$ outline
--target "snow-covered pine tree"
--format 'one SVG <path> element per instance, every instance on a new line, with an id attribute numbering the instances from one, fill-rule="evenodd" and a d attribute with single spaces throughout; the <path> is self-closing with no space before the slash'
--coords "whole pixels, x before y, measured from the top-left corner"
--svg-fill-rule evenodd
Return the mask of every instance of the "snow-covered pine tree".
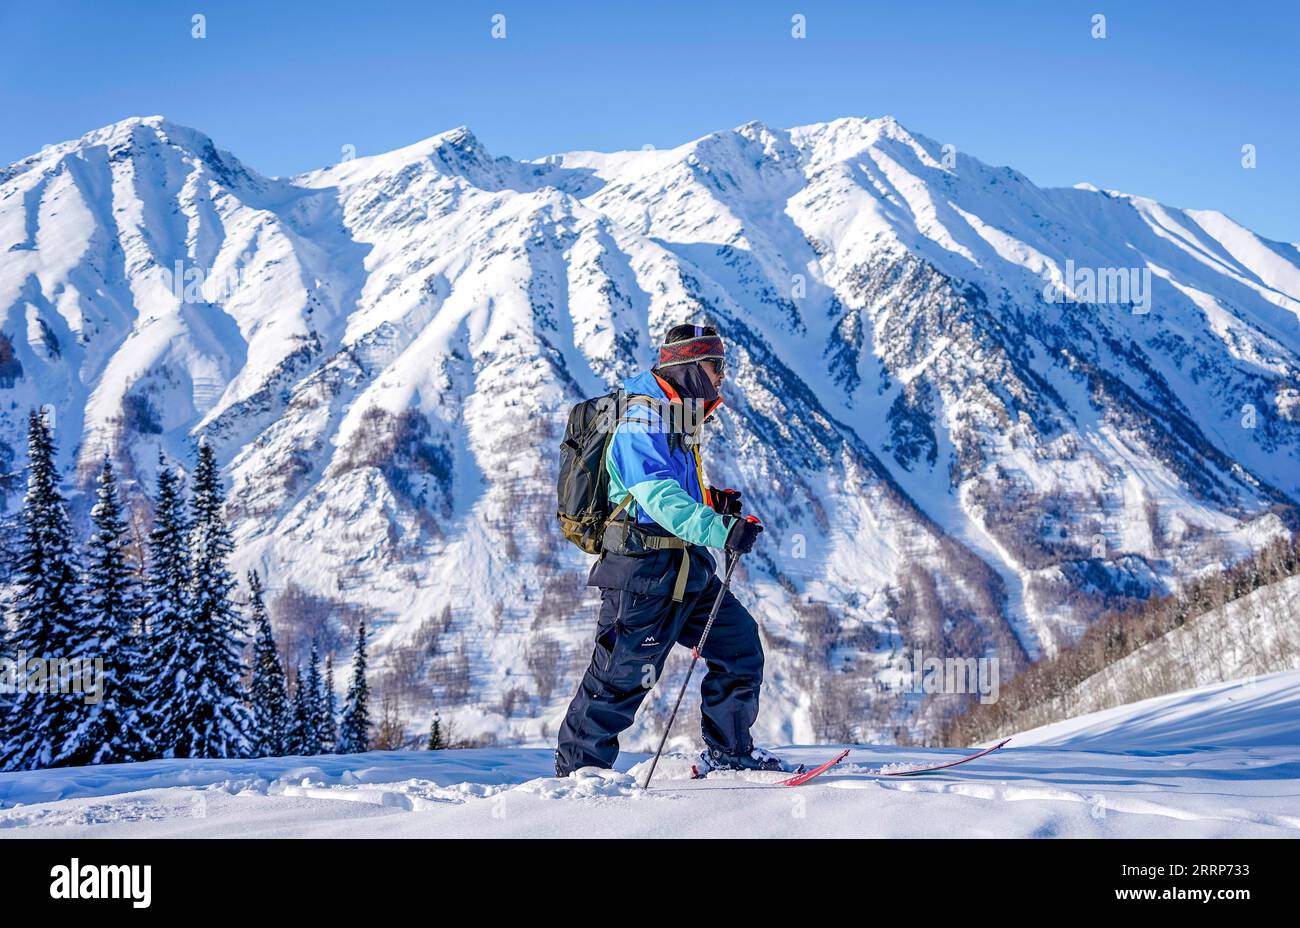
<path id="1" fill-rule="evenodd" d="M 320 734 L 324 752 L 332 753 L 336 752 L 338 736 L 337 715 L 337 708 L 334 684 L 334 674 L 332 654 L 326 654 L 325 682 L 323 703 L 324 707 L 324 723 Z"/>
<path id="2" fill-rule="evenodd" d="M 305 680 L 300 663 L 295 668 L 293 679 L 293 692 L 291 721 L 289 731 L 287 753 L 300 756 L 308 755 L 315 737 L 312 731 L 312 722 L 306 699 Z"/>
<path id="3" fill-rule="evenodd" d="M 324 720 L 323 681 L 321 674 L 318 648 L 314 638 L 309 659 L 307 676 L 302 682 L 304 714 L 308 723 L 305 729 L 304 754 L 317 755 L 323 752 L 322 731 Z"/>
<path id="4" fill-rule="evenodd" d="M 191 646 L 194 637 L 187 624 L 186 594 L 189 578 L 188 523 L 177 476 L 164 455 L 160 452 L 157 476 L 157 495 L 154 507 L 154 523 L 150 532 L 145 587 L 148 603 L 145 623 L 150 647 L 148 662 L 150 670 L 149 715 L 153 729 L 151 736 L 161 756 L 172 756 L 181 736 L 183 705 L 177 694 L 197 656 Z"/>
<path id="5" fill-rule="evenodd" d="M 253 754 L 252 715 L 246 704 L 242 655 L 242 622 L 230 595 L 235 582 L 226 563 L 234 546 L 224 519 L 222 489 L 214 449 L 201 438 L 195 471 L 189 540 L 190 571 L 185 608 L 186 620 L 181 626 L 191 640 L 181 643 L 185 653 L 195 658 L 176 667 L 176 700 L 179 711 L 172 715 L 179 736 L 172 753 L 179 757 L 241 757 Z"/>
<path id="6" fill-rule="evenodd" d="M 429 737 L 427 745 L 427 750 L 439 750 L 446 747 L 445 740 L 440 716 L 436 711 L 431 724 Z"/>
<path id="7" fill-rule="evenodd" d="M 360 753 L 369 750 L 368 686 L 366 678 L 366 651 L 365 624 L 363 620 L 358 627 L 356 645 L 353 658 L 352 673 L 345 699 L 344 709 L 339 732 L 338 754 Z"/>
<path id="8" fill-rule="evenodd" d="M 254 570 L 248 573 L 252 619 L 255 630 L 252 691 L 252 705 L 257 756 L 280 756 L 288 753 L 288 737 L 291 720 L 283 665 L 274 639 L 264 600 L 264 592 L 260 578 Z"/>
<path id="9" fill-rule="evenodd" d="M 13 568 L 19 545 L 19 536 L 16 522 L 12 524 L 0 514 L 0 658 L 16 661 L 16 656 L 10 651 L 9 638 L 8 617 L 11 611 L 9 603 L 9 583 L 13 573 Z M 0 770 L 4 769 L 4 750 L 6 739 L 6 725 L 11 716 L 13 705 L 13 695 L 7 687 L 0 690 Z"/>
<path id="10" fill-rule="evenodd" d="M 77 652 L 103 661 L 98 698 L 85 706 L 84 716 L 61 748 L 59 763 L 73 765 L 131 762 L 156 755 L 149 734 L 145 654 L 147 650 L 140 629 L 143 602 L 138 579 L 126 555 L 127 531 L 111 459 L 106 452 L 97 480 L 96 497 L 91 513 L 92 531 L 85 556 L 84 604 L 78 628 Z"/>
<path id="11" fill-rule="evenodd" d="M 158 460 L 154 521 L 149 535 L 146 577 L 146 593 L 150 607 L 147 614 L 147 630 L 154 641 L 165 636 L 168 630 L 177 624 L 183 610 L 185 593 L 188 583 L 189 554 L 187 545 L 189 526 L 179 477 L 165 455 L 160 452 Z"/>
<path id="12" fill-rule="evenodd" d="M 15 661 L 72 659 L 87 657 L 76 653 L 78 612 L 80 608 L 79 573 L 65 501 L 60 493 L 53 433 L 44 416 L 34 410 L 29 413 L 28 441 L 29 473 L 21 519 L 12 590 L 9 604 L 12 622 L 9 646 Z M 8 770 L 34 769 L 59 763 L 59 751 L 84 715 L 86 706 L 84 693 L 67 691 L 47 678 L 48 686 L 28 687 L 20 678 L 18 690 L 11 697 L 0 738 L 0 768 Z"/>

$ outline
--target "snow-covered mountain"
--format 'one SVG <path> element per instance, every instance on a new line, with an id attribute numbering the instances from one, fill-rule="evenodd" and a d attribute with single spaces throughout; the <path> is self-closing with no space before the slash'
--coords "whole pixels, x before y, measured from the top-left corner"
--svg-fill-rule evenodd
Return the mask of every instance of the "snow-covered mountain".
<path id="1" fill-rule="evenodd" d="M 1093 188 L 1041 189 L 1010 168 L 992 168 L 886 119 L 846 119 L 782 131 L 752 123 L 665 151 L 569 152 L 529 163 L 491 156 L 464 127 L 392 152 L 285 179 L 265 178 L 193 130 L 153 117 L 126 120 L 0 169 L 0 472 L 21 468 L 26 410 L 52 403 L 69 476 L 84 485 L 105 446 L 149 489 L 159 449 L 185 462 L 197 433 L 213 441 L 228 480 L 239 567 L 265 570 L 271 588 L 312 601 L 317 622 L 365 614 L 377 622 L 384 684 L 418 725 L 440 708 L 463 736 L 547 740 L 589 655 L 593 620 L 583 555 L 563 544 L 552 522 L 556 448 L 568 406 L 647 364 L 670 324 L 707 319 L 721 328 L 735 362 L 722 422 L 705 449 L 709 476 L 737 488 L 770 528 L 736 584 L 763 624 L 769 657 L 760 735 L 779 741 L 878 739 L 923 731 L 945 698 L 908 693 L 911 654 L 1002 657 L 1002 675 L 1071 639 L 1107 603 L 1171 587 L 1291 530 L 1300 485 L 1300 246 L 1264 240 L 1223 215 Z M 661 715 L 651 699 L 640 732 Z M 3 485 L 12 512 L 21 485 Z"/>

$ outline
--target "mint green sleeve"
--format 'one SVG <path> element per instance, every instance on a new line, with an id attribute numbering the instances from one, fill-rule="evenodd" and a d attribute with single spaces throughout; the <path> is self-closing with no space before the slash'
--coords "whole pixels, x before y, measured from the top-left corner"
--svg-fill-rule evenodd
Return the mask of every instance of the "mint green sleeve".
<path id="1" fill-rule="evenodd" d="M 710 507 L 696 502 L 675 479 L 644 480 L 630 487 L 629 491 L 643 511 L 665 529 L 693 544 L 723 549 L 733 519 L 719 514 Z"/>
<path id="2" fill-rule="evenodd" d="M 606 457 L 606 464 L 610 477 L 610 500 L 617 503 L 628 492 L 643 512 L 665 529 L 693 544 L 722 549 L 735 517 L 721 515 L 709 506 L 694 500 L 677 479 L 663 429 L 650 427 L 651 423 L 633 420 L 617 426 Z"/>

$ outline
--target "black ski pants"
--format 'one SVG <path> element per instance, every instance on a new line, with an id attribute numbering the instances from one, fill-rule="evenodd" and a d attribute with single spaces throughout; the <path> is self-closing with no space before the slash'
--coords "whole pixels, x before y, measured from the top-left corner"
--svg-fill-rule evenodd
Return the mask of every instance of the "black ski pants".
<path id="1" fill-rule="evenodd" d="M 557 773 L 564 775 L 582 766 L 611 767 L 619 752 L 618 734 L 632 725 L 638 707 L 658 680 L 672 645 L 696 646 L 722 584 L 715 575 L 702 590 L 687 593 L 682 603 L 673 603 L 671 594 L 639 593 L 604 587 L 593 656 L 559 731 L 556 758 Z M 728 589 L 700 656 L 708 668 L 701 685 L 703 741 L 729 754 L 747 754 L 753 747 L 750 729 L 757 716 L 764 660 L 757 624 L 749 612 Z"/>

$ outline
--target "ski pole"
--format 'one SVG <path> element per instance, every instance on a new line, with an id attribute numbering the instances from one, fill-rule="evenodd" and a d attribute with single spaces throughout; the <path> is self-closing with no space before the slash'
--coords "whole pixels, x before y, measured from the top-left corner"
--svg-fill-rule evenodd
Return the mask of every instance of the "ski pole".
<path id="1" fill-rule="evenodd" d="M 696 645 L 692 650 L 692 660 L 682 685 L 644 782 L 641 787 L 648 791 L 649 784 L 669 735 L 676 715 L 692 676 L 695 665 L 699 658 L 706 639 L 720 609 L 721 604 L 727 592 L 732 573 L 739 559 L 739 554 L 727 551 L 727 565 L 722 584 L 700 638 Z"/>

